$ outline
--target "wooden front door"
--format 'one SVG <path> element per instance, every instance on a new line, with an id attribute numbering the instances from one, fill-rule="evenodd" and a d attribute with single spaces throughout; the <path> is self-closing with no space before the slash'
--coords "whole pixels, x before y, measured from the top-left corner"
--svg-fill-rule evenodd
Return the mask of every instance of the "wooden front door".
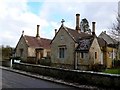
<path id="1" fill-rule="evenodd" d="M 36 49 L 36 64 L 37 64 L 39 60 L 43 58 L 43 50 L 39 49 Z"/>

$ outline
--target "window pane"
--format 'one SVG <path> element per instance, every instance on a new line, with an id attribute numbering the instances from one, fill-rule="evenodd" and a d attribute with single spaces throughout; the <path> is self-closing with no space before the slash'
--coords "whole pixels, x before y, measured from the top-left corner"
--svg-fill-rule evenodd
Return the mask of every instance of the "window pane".
<path id="1" fill-rule="evenodd" d="M 61 48 L 61 53 L 62 51 L 61 55 L 62 53 L 62 58 L 64 58 L 64 48 Z"/>
<path id="2" fill-rule="evenodd" d="M 64 58 L 65 54 L 65 48 L 59 48 L 59 58 Z"/>
<path id="3" fill-rule="evenodd" d="M 97 52 L 95 52 L 95 59 L 97 59 Z"/>
<path id="4" fill-rule="evenodd" d="M 23 55 L 23 49 L 20 49 L 20 57 L 24 56 Z"/>
<path id="5" fill-rule="evenodd" d="M 84 54 L 85 53 L 81 52 L 81 58 L 84 58 Z"/>

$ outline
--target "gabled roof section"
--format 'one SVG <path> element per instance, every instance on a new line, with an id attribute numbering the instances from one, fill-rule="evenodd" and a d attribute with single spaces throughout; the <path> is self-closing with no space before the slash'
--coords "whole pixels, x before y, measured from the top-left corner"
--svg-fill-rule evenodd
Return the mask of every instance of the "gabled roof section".
<path id="1" fill-rule="evenodd" d="M 102 38 L 97 37 L 98 42 L 100 47 L 105 47 L 106 45 L 106 41 Z"/>
<path id="2" fill-rule="evenodd" d="M 22 34 L 14 50 L 15 52 L 17 48 L 19 43 L 20 43 L 21 39 L 24 38 L 24 35 Z M 25 44 L 27 45 L 26 42 Z"/>
<path id="3" fill-rule="evenodd" d="M 106 32 L 103 32 L 97 37 L 102 38 L 106 41 L 107 44 L 117 44 L 117 41 L 109 36 L 110 35 L 106 34 Z"/>
<path id="4" fill-rule="evenodd" d="M 43 38 L 37 39 L 37 38 L 32 36 L 24 35 L 25 40 L 27 44 L 29 47 L 40 48 L 50 49 L 50 44 L 51 40 L 49 39 Z"/>
<path id="5" fill-rule="evenodd" d="M 66 29 L 67 29 L 69 34 L 71 34 L 72 38 L 74 38 L 76 42 L 77 42 L 79 38 L 88 37 L 93 35 L 83 32 L 78 33 L 77 30 L 76 30 L 66 27 Z"/>
<path id="6" fill-rule="evenodd" d="M 84 37 L 80 39 L 79 38 L 78 44 L 79 44 L 77 48 L 76 47 L 76 51 L 83 52 L 88 52 L 91 46 L 94 39 L 94 37 L 92 36 L 87 36 L 85 37 Z"/>
<path id="7" fill-rule="evenodd" d="M 55 36 L 51 42 L 52 44 L 52 42 L 57 35 L 59 33 L 60 29 L 64 29 L 73 40 L 77 43 L 79 39 L 79 38 L 88 37 L 86 36 L 91 36 L 93 35 L 83 32 L 78 33 L 77 30 L 69 28 L 65 26 L 61 25 L 61 26 Z"/>

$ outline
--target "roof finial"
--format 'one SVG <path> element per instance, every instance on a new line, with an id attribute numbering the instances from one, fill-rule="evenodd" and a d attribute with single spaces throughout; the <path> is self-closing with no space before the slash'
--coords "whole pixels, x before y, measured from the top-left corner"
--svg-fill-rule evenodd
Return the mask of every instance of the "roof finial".
<path id="1" fill-rule="evenodd" d="M 63 26 L 65 21 L 63 18 L 61 22 L 62 24 Z"/>
<path id="2" fill-rule="evenodd" d="M 22 35 L 24 35 L 24 29 L 22 32 Z"/>

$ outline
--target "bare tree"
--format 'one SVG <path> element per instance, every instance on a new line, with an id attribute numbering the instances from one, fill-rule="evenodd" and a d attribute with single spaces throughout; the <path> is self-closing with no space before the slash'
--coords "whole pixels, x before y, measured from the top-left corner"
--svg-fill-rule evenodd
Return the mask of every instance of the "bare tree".
<path id="1" fill-rule="evenodd" d="M 118 14 L 118 17 L 116 19 L 117 23 L 114 23 L 111 31 L 112 36 L 118 41 L 120 42 L 120 14 Z"/>
<path id="2" fill-rule="evenodd" d="M 118 43 L 117 47 L 118 45 L 117 50 L 117 59 L 120 60 L 120 15 L 119 13 L 116 19 L 117 22 L 113 24 L 113 26 L 111 32 L 112 37 L 118 41 Z"/>

